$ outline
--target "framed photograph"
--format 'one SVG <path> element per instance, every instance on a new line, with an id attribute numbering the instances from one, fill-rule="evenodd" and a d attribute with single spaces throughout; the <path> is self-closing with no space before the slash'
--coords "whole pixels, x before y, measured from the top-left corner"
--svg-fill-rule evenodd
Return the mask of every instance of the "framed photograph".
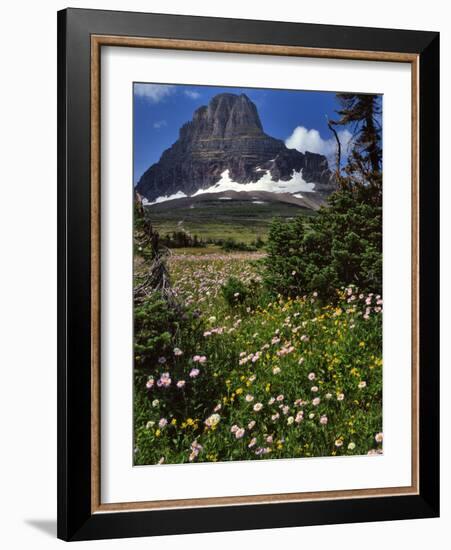
<path id="1" fill-rule="evenodd" d="M 438 228 L 439 170 L 439 34 L 431 32 L 69 9 L 58 13 L 58 166 L 59 204 L 58 537 L 75 540 L 433 517 L 439 514 Z"/>

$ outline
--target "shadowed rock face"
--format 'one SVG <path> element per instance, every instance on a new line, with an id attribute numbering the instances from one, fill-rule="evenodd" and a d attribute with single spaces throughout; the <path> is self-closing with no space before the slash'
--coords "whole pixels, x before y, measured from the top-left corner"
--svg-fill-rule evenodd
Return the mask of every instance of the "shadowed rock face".
<path id="1" fill-rule="evenodd" d="M 336 187 L 325 156 L 307 152 L 304 154 L 292 149 L 287 148 L 282 140 L 273 138 L 264 133 L 255 104 L 244 94 L 238 95 L 225 92 L 214 97 L 207 106 L 203 106 L 196 110 L 192 120 L 181 127 L 178 140 L 163 153 L 158 163 L 151 166 L 140 179 L 136 188 L 139 194 L 151 201 L 161 196 L 169 196 L 181 191 L 189 196 L 200 189 L 209 188 L 219 181 L 222 173 L 228 169 L 231 179 L 239 183 L 257 182 L 268 169 L 273 180 L 290 180 L 294 170 L 303 170 L 303 178 L 307 182 L 316 184 L 315 190 L 325 193 L 331 192 Z"/>

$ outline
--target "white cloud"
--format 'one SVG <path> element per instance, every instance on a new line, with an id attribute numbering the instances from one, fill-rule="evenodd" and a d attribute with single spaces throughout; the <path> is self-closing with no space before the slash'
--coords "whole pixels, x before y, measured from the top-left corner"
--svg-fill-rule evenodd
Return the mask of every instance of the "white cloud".
<path id="1" fill-rule="evenodd" d="M 165 98 L 175 92 L 175 87 L 171 85 L 155 84 L 139 83 L 134 84 L 134 94 L 138 97 L 146 99 L 152 103 L 157 103 L 161 101 Z"/>
<path id="2" fill-rule="evenodd" d="M 156 121 L 153 123 L 153 127 L 156 129 L 159 129 L 165 126 L 167 126 L 167 121 L 165 120 L 158 120 L 160 121 Z"/>
<path id="3" fill-rule="evenodd" d="M 291 149 L 295 149 L 303 153 L 307 151 L 314 153 L 322 154 L 329 158 L 333 158 L 336 153 L 336 141 L 334 136 L 332 136 L 328 139 L 323 139 L 317 130 L 313 129 L 308 129 L 302 126 L 299 126 L 294 129 L 292 133 L 285 141 L 286 146 Z M 352 134 L 346 129 L 338 131 L 338 136 L 340 140 L 342 152 L 342 158 L 346 158 L 348 146 L 352 138 Z"/>
<path id="4" fill-rule="evenodd" d="M 200 93 L 196 91 L 186 90 L 185 89 L 184 93 L 186 96 L 192 99 L 198 99 L 201 95 Z"/>

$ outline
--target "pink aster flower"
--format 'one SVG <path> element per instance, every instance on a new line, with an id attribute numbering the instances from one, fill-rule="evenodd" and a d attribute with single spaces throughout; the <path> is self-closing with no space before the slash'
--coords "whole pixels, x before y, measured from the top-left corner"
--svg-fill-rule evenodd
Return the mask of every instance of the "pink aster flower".
<path id="1" fill-rule="evenodd" d="M 281 394 L 277 396 L 276 399 L 276 400 L 280 402 L 284 400 L 284 396 Z"/>
<path id="2" fill-rule="evenodd" d="M 180 356 L 184 353 L 183 352 L 180 348 L 176 347 L 175 347 L 173 351 L 174 355 L 176 356 Z"/>
<path id="3" fill-rule="evenodd" d="M 308 379 L 311 381 L 315 380 L 316 376 L 314 372 L 310 372 L 308 375 Z"/>
<path id="4" fill-rule="evenodd" d="M 192 368 L 189 374 L 189 375 L 191 378 L 195 378 L 199 375 L 200 371 L 200 370 L 196 368 Z"/>
<path id="5" fill-rule="evenodd" d="M 254 436 L 249 443 L 248 446 L 248 448 L 252 448 L 256 444 L 257 440 Z"/>
<path id="6" fill-rule="evenodd" d="M 325 425 L 328 423 L 328 417 L 326 415 L 322 415 L 320 418 L 320 424 Z"/>
<path id="7" fill-rule="evenodd" d="M 320 399 L 321 398 L 317 397 L 312 400 L 312 403 L 314 406 L 318 406 L 320 403 Z"/>
<path id="8" fill-rule="evenodd" d="M 160 419 L 158 424 L 161 429 L 165 427 L 168 423 L 168 420 L 166 418 L 162 418 Z"/>
<path id="9" fill-rule="evenodd" d="M 248 402 L 252 402 L 254 400 L 254 396 L 250 395 L 252 394 L 248 394 L 245 396 L 245 400 Z"/>
<path id="10" fill-rule="evenodd" d="M 184 387 L 186 382 L 183 380 L 179 380 L 176 385 L 178 389 L 179 388 L 180 389 Z"/>
<path id="11" fill-rule="evenodd" d="M 251 421 L 250 421 L 248 425 L 248 429 L 251 430 L 253 429 L 256 423 L 256 422 L 257 421 L 253 420 Z"/>
<path id="12" fill-rule="evenodd" d="M 166 373 L 163 373 L 158 381 L 157 380 L 157 385 L 160 387 L 167 387 L 171 385 L 172 380 L 171 380 L 169 372 L 164 372 Z"/>
<path id="13" fill-rule="evenodd" d="M 256 412 L 258 412 L 263 408 L 263 404 L 261 403 L 257 403 L 253 406 L 253 410 Z"/>
<path id="14" fill-rule="evenodd" d="M 149 378 L 146 383 L 146 387 L 147 389 L 151 389 L 152 388 L 154 384 L 154 380 L 153 378 Z"/>
<path id="15" fill-rule="evenodd" d="M 245 433 L 245 429 L 243 428 L 238 428 L 235 433 L 236 440 L 237 439 L 241 439 L 243 437 Z"/>

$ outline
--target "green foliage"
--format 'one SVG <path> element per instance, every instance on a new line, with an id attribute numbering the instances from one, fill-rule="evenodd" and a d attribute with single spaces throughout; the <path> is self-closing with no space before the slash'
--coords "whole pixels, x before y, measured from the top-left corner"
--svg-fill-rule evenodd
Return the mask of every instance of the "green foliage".
<path id="1" fill-rule="evenodd" d="M 255 279 L 245 282 L 239 278 L 231 275 L 221 287 L 221 291 L 225 301 L 231 307 L 241 306 L 254 307 L 258 304 L 262 293 L 262 285 Z"/>
<path id="2" fill-rule="evenodd" d="M 134 385 L 135 389 L 134 408 L 135 435 L 140 439 L 140 432 L 146 439 L 149 434 L 143 427 L 144 420 L 152 418 L 157 411 L 159 418 L 166 418 L 169 424 L 166 431 L 188 418 L 204 417 L 212 402 L 218 398 L 220 380 L 203 362 L 205 356 L 199 356 L 206 350 L 198 344 L 202 341 L 205 323 L 200 311 L 191 309 L 177 310 L 156 292 L 140 305 L 135 305 L 135 364 Z M 153 448 L 142 447 L 142 452 L 137 460 L 143 463 L 152 462 Z M 193 369 L 198 369 L 202 376 L 199 381 Z"/>
<path id="3" fill-rule="evenodd" d="M 193 236 L 186 231 L 182 230 L 178 230 L 171 233 L 161 238 L 161 243 L 170 248 L 181 248 L 190 247 L 197 248 L 206 246 L 205 242 L 195 234 Z"/>
<path id="4" fill-rule="evenodd" d="M 339 293 L 337 306 L 323 305 L 311 295 L 301 298 L 280 298 L 246 315 L 244 309 L 232 316 L 223 309 L 221 294 L 202 302 L 202 308 L 212 316 L 204 319 L 204 333 L 197 336 L 196 352 L 205 355 L 205 362 L 199 364 L 191 354 L 194 348 L 183 348 L 183 354 L 160 368 L 171 373 L 170 387 L 154 387 L 146 392 L 144 379 L 135 385 L 135 464 L 154 464 L 163 459 L 167 463 L 218 461 L 344 455 L 358 455 L 381 451 L 381 442 L 377 439 L 382 429 L 382 366 L 381 353 L 382 319 L 376 296 Z M 185 371 L 197 365 L 201 373 L 195 378 L 190 378 Z M 182 390 L 175 387 L 182 374 L 187 383 Z M 206 296 L 200 284 L 198 298 Z M 187 343 L 186 336 L 177 343 Z"/>
<path id="5" fill-rule="evenodd" d="M 329 206 L 321 209 L 318 216 L 307 221 L 300 217 L 288 222 L 274 220 L 270 231 L 267 249 L 265 280 L 270 289 L 285 295 L 294 296 L 316 291 L 324 298 L 333 299 L 336 295 L 336 289 L 353 285 L 366 292 L 381 293 L 382 287 L 382 206 L 367 200 L 365 189 L 355 188 L 351 190 L 341 190 L 333 194 L 329 200 Z"/>
<path id="6" fill-rule="evenodd" d="M 224 250 L 228 252 L 233 251 L 255 251 L 256 247 L 252 244 L 248 244 L 243 242 L 236 241 L 236 240 L 230 237 L 222 241 L 218 241 L 222 248 Z"/>
<path id="7" fill-rule="evenodd" d="M 231 306 L 243 304 L 248 300 L 249 296 L 249 292 L 247 287 L 241 280 L 236 277 L 229 277 L 221 288 L 222 293 L 227 303 Z"/>
<path id="8" fill-rule="evenodd" d="M 139 305 L 135 305 L 134 314 L 135 358 L 135 367 L 149 368 L 157 363 L 159 357 L 163 356 L 170 350 L 173 343 L 173 338 L 180 328 L 180 321 L 176 313 L 168 304 L 158 291 L 150 295 L 146 301 Z"/>
<path id="9" fill-rule="evenodd" d="M 225 239 L 213 240 L 210 242 L 220 245 L 223 250 L 227 252 L 240 251 L 252 252 L 261 249 L 265 246 L 265 241 L 259 236 L 249 243 L 238 241 L 231 237 Z"/>

